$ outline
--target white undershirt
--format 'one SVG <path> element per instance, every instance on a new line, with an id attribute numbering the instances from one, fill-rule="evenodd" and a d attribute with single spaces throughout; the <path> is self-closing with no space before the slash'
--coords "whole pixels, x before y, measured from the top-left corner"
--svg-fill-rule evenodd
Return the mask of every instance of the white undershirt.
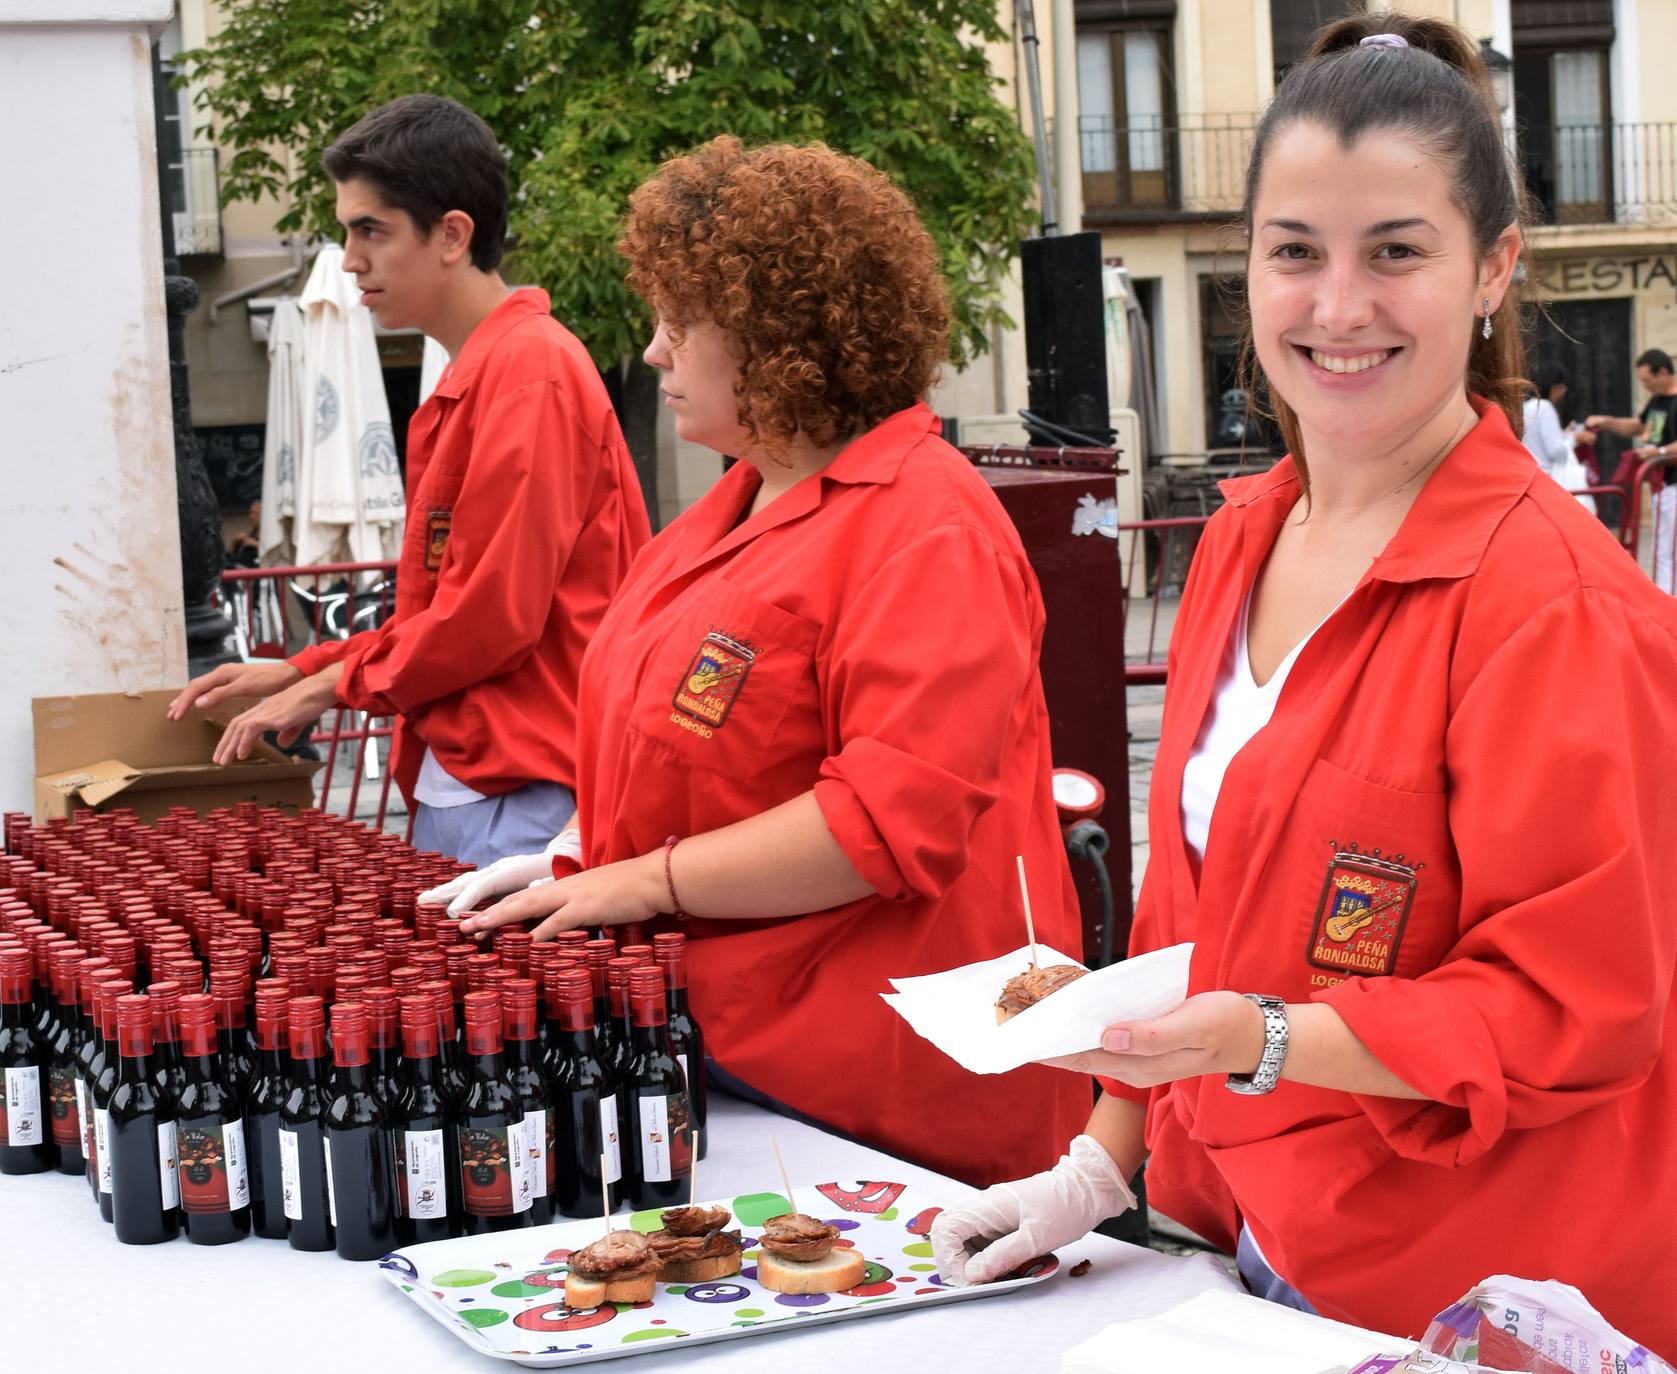
<path id="1" fill-rule="evenodd" d="M 485 800 L 485 796 L 456 779 L 444 769 L 429 746 L 425 750 L 413 791 L 415 800 L 433 808 L 445 809 Z"/>
<path id="2" fill-rule="evenodd" d="M 1332 615 L 1332 611 L 1288 653 L 1266 683 L 1257 685 L 1250 667 L 1248 620 L 1252 593 L 1250 588 L 1224 652 L 1211 701 L 1183 773 L 1181 806 L 1184 837 L 1198 859 L 1203 860 L 1213 813 L 1227 768 L 1242 748 L 1268 723 L 1285 682 L 1300 652 Z"/>

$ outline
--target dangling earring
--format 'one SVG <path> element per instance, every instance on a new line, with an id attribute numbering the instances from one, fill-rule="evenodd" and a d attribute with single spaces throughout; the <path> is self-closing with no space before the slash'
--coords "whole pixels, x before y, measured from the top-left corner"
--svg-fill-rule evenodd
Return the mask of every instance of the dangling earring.
<path id="1" fill-rule="evenodd" d="M 1483 298 L 1483 316 L 1482 337 L 1488 341 L 1492 336 L 1493 330 L 1490 302 L 1488 298 Z"/>

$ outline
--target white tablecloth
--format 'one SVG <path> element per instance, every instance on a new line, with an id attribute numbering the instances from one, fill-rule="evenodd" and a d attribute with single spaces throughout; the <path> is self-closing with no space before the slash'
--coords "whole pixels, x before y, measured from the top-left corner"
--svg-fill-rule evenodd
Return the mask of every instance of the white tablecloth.
<path id="1" fill-rule="evenodd" d="M 401 1295 L 371 1263 L 355 1264 L 255 1237 L 224 1247 L 196 1247 L 183 1239 L 150 1248 L 123 1246 L 100 1217 L 83 1179 L 54 1174 L 0 1179 L 0 1371 L 181 1369 L 188 1360 L 227 1374 L 267 1371 L 456 1371 L 488 1374 L 511 1367 L 473 1351 Z M 798 1374 L 830 1369 L 853 1374 L 886 1374 L 897 1370 L 1054 1371 L 1064 1350 L 1113 1321 L 1156 1313 L 1229 1280 L 1209 1256 L 1182 1261 L 1094 1234 L 1059 1251 L 1060 1272 L 1040 1285 L 989 1298 L 698 1347 L 654 1345 L 645 1358 L 597 1366 L 613 1370 L 740 1371 L 743 1356 L 795 1360 Z M 711 1148 L 701 1166 L 700 1191 L 713 1196 L 779 1187 L 768 1136 L 776 1137 L 795 1186 L 866 1180 L 907 1182 L 950 1204 L 974 1191 L 958 1182 L 717 1094 L 710 1101 Z M 1084 1278 L 1069 1278 L 1069 1266 L 1087 1257 L 1093 1265 Z"/>

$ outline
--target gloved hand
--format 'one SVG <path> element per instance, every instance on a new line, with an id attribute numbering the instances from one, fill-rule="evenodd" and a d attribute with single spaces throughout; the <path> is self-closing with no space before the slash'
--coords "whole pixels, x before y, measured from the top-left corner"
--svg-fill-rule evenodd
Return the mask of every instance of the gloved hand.
<path id="1" fill-rule="evenodd" d="M 540 854 L 508 856 L 484 868 L 456 877 L 449 882 L 419 894 L 416 901 L 427 906 L 447 903 L 448 916 L 455 917 L 471 910 L 486 898 L 503 896 L 553 879 L 553 864 L 556 856 L 562 856 L 580 867 L 582 844 L 578 827 L 564 829 Z"/>
<path id="2" fill-rule="evenodd" d="M 1137 1200 L 1106 1150 L 1091 1135 L 1077 1135 L 1068 1151 L 1054 1168 L 1021 1180 L 992 1186 L 963 1206 L 944 1211 L 933 1222 L 930 1239 L 937 1268 L 945 1282 L 957 1286 L 991 1281 L 1060 1246 L 1083 1237 L 1097 1224 L 1132 1208 Z"/>

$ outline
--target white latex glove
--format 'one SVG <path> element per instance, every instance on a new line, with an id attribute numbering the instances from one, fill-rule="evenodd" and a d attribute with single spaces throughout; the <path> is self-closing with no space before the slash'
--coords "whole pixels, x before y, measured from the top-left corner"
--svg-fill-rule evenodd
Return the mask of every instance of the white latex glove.
<path id="1" fill-rule="evenodd" d="M 957 1286 L 990 1281 L 1087 1234 L 1095 1225 L 1132 1208 L 1137 1201 L 1112 1159 L 1094 1138 L 1084 1133 L 1073 1140 L 1068 1152 L 1053 1169 L 1016 1181 L 992 1186 L 965 1205 L 942 1212 L 934 1221 L 929 1236 L 938 1270 L 945 1282 Z"/>
<path id="2" fill-rule="evenodd" d="M 447 903 L 447 915 L 454 917 L 471 910 L 486 898 L 502 896 L 552 880 L 552 862 L 555 855 L 563 855 L 581 863 L 582 846 L 579 828 L 571 827 L 560 832 L 541 854 L 508 856 L 486 867 L 457 877 L 449 882 L 419 894 L 416 901 L 427 906 Z"/>

